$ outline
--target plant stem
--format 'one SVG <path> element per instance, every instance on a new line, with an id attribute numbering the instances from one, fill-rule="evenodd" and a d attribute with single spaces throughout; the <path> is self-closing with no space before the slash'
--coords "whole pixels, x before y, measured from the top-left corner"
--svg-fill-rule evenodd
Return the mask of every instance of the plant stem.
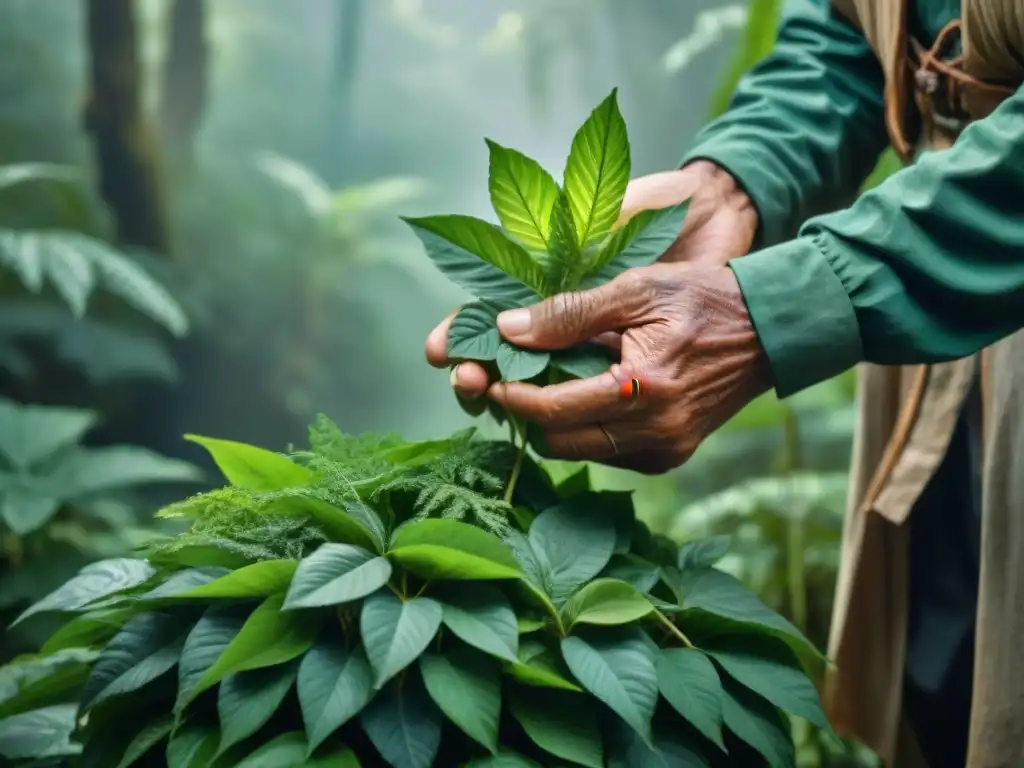
<path id="1" fill-rule="evenodd" d="M 803 510 L 798 511 L 791 508 L 787 528 L 787 577 L 791 618 L 796 626 L 803 632 L 807 632 L 807 590 L 805 574 L 805 532 Z M 800 436 L 798 418 L 794 410 L 784 403 L 785 448 L 785 473 L 791 475 L 799 470 L 801 466 Z"/>
<path id="2" fill-rule="evenodd" d="M 695 648 L 693 644 L 683 632 L 666 616 L 659 610 L 655 609 L 654 613 L 657 619 L 678 639 L 688 648 Z"/>
<path id="3" fill-rule="evenodd" d="M 526 445 L 527 441 L 525 428 L 519 420 L 511 416 L 511 421 L 514 425 L 515 432 L 518 433 L 518 448 L 516 458 L 508 484 L 503 498 L 504 502 L 510 504 L 521 472 L 526 450 Z"/>
<path id="4" fill-rule="evenodd" d="M 431 582 L 429 580 L 424 583 L 414 596 L 414 598 L 420 597 L 425 591 Z"/>

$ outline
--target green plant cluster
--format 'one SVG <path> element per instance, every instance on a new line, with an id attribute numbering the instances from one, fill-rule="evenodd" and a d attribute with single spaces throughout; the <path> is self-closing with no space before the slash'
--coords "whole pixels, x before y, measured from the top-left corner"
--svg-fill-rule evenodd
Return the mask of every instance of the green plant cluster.
<path id="1" fill-rule="evenodd" d="M 478 299 L 462 307 L 451 323 L 447 351 L 453 360 L 475 360 L 494 364 L 504 381 L 535 380 L 551 368 L 570 376 L 587 377 L 602 373 L 610 364 L 608 353 L 596 344 L 553 352 L 523 349 L 499 338 L 495 318 L 504 310 L 524 306 L 558 293 L 600 286 L 629 268 L 653 264 L 672 244 L 682 229 L 688 202 L 660 210 L 642 211 L 616 230 L 631 170 L 629 138 L 614 89 L 575 133 L 560 186 L 535 160 L 490 140 L 489 193 L 501 226 L 462 214 L 405 219 L 419 237 L 433 263 L 446 276 Z"/>
<path id="2" fill-rule="evenodd" d="M 629 493 L 591 491 L 586 468 L 556 486 L 542 466 L 504 442 L 483 441 L 467 431 L 443 440 L 408 443 L 394 437 L 348 437 L 322 417 L 311 429 L 310 449 L 285 455 L 230 441 L 196 438 L 211 454 L 231 485 L 169 505 L 159 514 L 189 521 L 188 532 L 149 545 L 144 558 L 99 561 L 24 612 L 18 623 L 46 613 L 67 619 L 39 652 L 0 669 L 0 757 L 17 766 L 322 766 L 638 766 L 795 765 L 786 712 L 827 728 L 812 679 L 824 660 L 798 630 L 713 564 L 727 551 L 727 540 L 714 538 L 676 547 L 635 519 Z"/>

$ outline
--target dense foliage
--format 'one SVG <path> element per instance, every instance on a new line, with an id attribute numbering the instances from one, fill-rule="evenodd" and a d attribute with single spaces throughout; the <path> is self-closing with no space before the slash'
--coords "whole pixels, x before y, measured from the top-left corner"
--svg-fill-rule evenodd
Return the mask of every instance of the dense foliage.
<path id="1" fill-rule="evenodd" d="M 35 656 L 21 658 L 0 673 L 0 754 L 19 763 L 78 754 L 80 765 L 158 764 L 162 754 L 170 765 L 371 765 L 382 759 L 391 766 L 551 764 L 556 759 L 579 765 L 727 765 L 760 753 L 770 766 L 793 765 L 793 747 L 781 709 L 827 727 L 808 673 L 820 671 L 821 658 L 801 633 L 730 576 L 712 567 L 728 546 L 722 538 L 692 543 L 680 550 L 635 520 L 629 494 L 589 490 L 585 471 L 555 487 L 541 466 L 526 458 L 512 487 L 517 451 L 506 442 L 481 441 L 468 431 L 443 440 L 407 443 L 392 437 L 348 437 L 323 418 L 311 430 L 310 449 L 285 456 L 238 443 L 194 437 L 208 449 L 232 485 L 167 506 L 160 516 L 189 520 L 189 531 L 148 545 L 145 558 L 99 561 L 25 612 L 18 622 L 55 612 L 70 618 Z"/>

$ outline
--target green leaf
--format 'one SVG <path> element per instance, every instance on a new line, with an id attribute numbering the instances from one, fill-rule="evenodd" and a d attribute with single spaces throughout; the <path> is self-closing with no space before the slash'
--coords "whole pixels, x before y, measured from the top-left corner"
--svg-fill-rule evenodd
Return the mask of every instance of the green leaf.
<path id="1" fill-rule="evenodd" d="M 631 731 L 623 734 L 612 734 L 617 739 L 614 753 L 608 761 L 608 768 L 709 768 L 709 763 L 696 751 L 682 742 L 680 735 L 675 733 L 670 734 L 660 733 L 656 734 L 652 743 L 647 743 Z"/>
<path id="2" fill-rule="evenodd" d="M 5 398 L 0 398 L 0 452 L 16 470 L 25 470 L 62 450 L 77 445 L 96 424 L 100 415 L 94 411 L 74 408 L 22 404 Z"/>
<path id="3" fill-rule="evenodd" d="M 601 573 L 602 577 L 618 579 L 629 583 L 639 592 L 645 595 L 651 591 L 661 578 L 661 571 L 660 567 L 641 558 L 630 555 L 615 555 Z"/>
<path id="4" fill-rule="evenodd" d="M 443 274 L 478 298 L 496 300 L 521 305 L 535 302 L 546 290 L 546 279 L 540 267 L 523 247 L 506 236 L 501 229 L 485 221 L 462 215 L 448 215 L 404 220 L 411 226 L 423 244 L 429 257 Z"/>
<path id="5" fill-rule="evenodd" d="M 186 439 L 198 444 L 207 450 L 229 483 L 234 486 L 254 491 L 270 491 L 307 486 L 312 480 L 312 471 L 295 463 L 283 455 L 243 443 L 194 435 L 186 435 Z"/>
<path id="6" fill-rule="evenodd" d="M 794 625 L 768 607 L 752 592 L 733 576 L 714 569 L 706 569 L 684 575 L 683 592 L 685 596 L 680 621 L 688 635 L 706 638 L 755 630 L 775 637 L 786 642 L 797 655 L 808 672 L 815 674 L 822 669 L 825 660 L 821 654 Z"/>
<path id="7" fill-rule="evenodd" d="M 556 691 L 545 692 L 543 697 L 519 691 L 510 697 L 510 705 L 513 715 L 530 738 L 542 749 L 558 758 L 591 768 L 604 768 L 603 747 L 596 714 L 592 701 L 578 694 Z"/>
<path id="8" fill-rule="evenodd" d="M 730 535 L 719 535 L 687 542 L 680 548 L 677 561 L 679 569 L 683 571 L 711 568 L 728 553 L 732 538 Z"/>
<path id="9" fill-rule="evenodd" d="M 442 621 L 449 630 L 464 642 L 486 653 L 511 662 L 517 661 L 518 639 L 519 632 L 516 616 L 509 602 L 501 592 L 486 583 L 473 586 L 472 591 L 448 596 L 443 603 Z"/>
<path id="10" fill-rule="evenodd" d="M 547 367 L 551 359 L 551 352 L 523 349 L 503 341 L 499 345 L 496 356 L 497 364 L 503 380 L 512 382 L 528 380 L 542 373 Z"/>
<path id="11" fill-rule="evenodd" d="M 133 608 L 126 607 L 92 611 L 76 617 L 62 626 L 46 641 L 41 650 L 43 655 L 50 655 L 63 650 L 103 645 L 119 631 L 124 624 L 135 612 Z"/>
<path id="12" fill-rule="evenodd" d="M 402 526 L 396 533 L 389 556 L 411 572 L 423 578 L 434 579 L 514 579 L 522 575 L 516 560 L 511 552 L 496 536 L 473 525 L 446 519 L 427 519 Z"/>
<path id="13" fill-rule="evenodd" d="M 550 295 L 574 289 L 585 267 L 583 251 L 578 241 L 577 233 L 567 192 L 562 190 L 557 199 L 553 210 L 551 224 L 550 249 L 544 261 L 544 266 Z"/>
<path id="14" fill-rule="evenodd" d="M 96 662 L 82 692 L 82 708 L 87 709 L 112 696 L 125 694 L 139 689 L 171 670 L 180 659 L 188 627 L 178 615 L 161 613 L 147 613 L 131 619 L 106 647 Z"/>
<path id="15" fill-rule="evenodd" d="M 581 494 L 541 513 L 531 525 L 528 536 L 530 547 L 538 559 L 541 570 L 542 586 L 557 605 L 565 600 L 581 585 L 591 580 L 608 564 L 616 546 L 616 529 L 613 521 L 606 515 L 596 514 L 597 494 Z"/>
<path id="16" fill-rule="evenodd" d="M 184 726 L 173 733 L 166 748 L 167 768 L 206 768 L 215 756 L 220 737 L 219 730 L 214 726 L 202 724 Z"/>
<path id="17" fill-rule="evenodd" d="M 598 344 L 586 343 L 576 347 L 551 353 L 551 365 L 561 371 L 578 378 L 588 378 L 599 376 L 608 371 L 611 366 L 615 361 L 611 350 Z"/>
<path id="18" fill-rule="evenodd" d="M 284 603 L 284 610 L 329 606 L 357 600 L 370 594 L 386 584 L 392 573 L 391 563 L 384 557 L 375 556 L 365 550 L 345 544 L 325 543 L 300 563 Z"/>
<path id="19" fill-rule="evenodd" d="M 81 746 L 71 741 L 76 727 L 77 704 L 59 704 L 0 719 L 0 755 L 9 760 L 55 758 L 75 755 L 81 753 Z"/>
<path id="20" fill-rule="evenodd" d="M 692 649 L 667 649 L 660 652 L 656 664 L 659 688 L 662 695 L 677 712 L 720 749 L 725 749 L 722 737 L 722 706 L 723 690 L 717 671 L 709 659 L 700 652 Z"/>
<path id="21" fill-rule="evenodd" d="M 210 583 L 198 587 L 178 596 L 185 599 L 210 598 L 248 598 L 265 597 L 286 590 L 298 566 L 298 562 L 290 559 L 277 559 L 257 562 L 234 571 Z"/>
<path id="22" fill-rule="evenodd" d="M 771 703 L 792 715 L 803 718 L 822 730 L 831 731 L 831 726 L 823 710 L 817 690 L 802 669 L 794 653 L 783 643 L 768 638 L 740 637 L 721 638 L 711 646 L 703 649 L 732 678 L 761 696 Z"/>
<path id="23" fill-rule="evenodd" d="M 574 676 L 583 686 L 612 709 L 644 739 L 651 741 L 651 723 L 658 696 L 658 685 L 652 648 L 638 629 L 626 632 L 615 632 L 589 638 L 574 636 L 563 638 L 561 644 L 563 658 Z"/>
<path id="24" fill-rule="evenodd" d="M 476 759 L 466 764 L 466 768 L 542 768 L 537 763 L 522 756 L 507 750 L 504 750 L 495 756 L 488 756 Z"/>
<path id="25" fill-rule="evenodd" d="M 229 568 L 214 566 L 206 566 L 204 567 L 194 567 L 172 573 L 163 581 L 152 589 L 138 596 L 137 601 L 159 601 L 171 598 L 178 598 L 198 588 L 209 584 L 233 572 Z"/>
<path id="26" fill-rule="evenodd" d="M 119 558 L 99 561 L 83 568 L 76 576 L 29 608 L 19 616 L 11 626 L 18 624 L 34 614 L 55 611 L 66 612 L 77 611 L 96 601 L 114 594 L 140 585 L 155 574 L 153 567 L 144 560 Z"/>
<path id="27" fill-rule="evenodd" d="M 582 246 L 601 239 L 608 233 L 619 218 L 621 206 L 630 177 L 630 151 L 626 125 L 617 104 L 617 89 L 613 91 L 591 114 L 575 135 L 565 170 L 563 183 L 568 196 L 579 244 Z"/>
<path id="28" fill-rule="evenodd" d="M 610 281 L 629 269 L 650 265 L 658 261 L 673 244 L 681 232 L 689 205 L 687 201 L 678 205 L 658 211 L 645 211 L 638 214 L 608 239 L 581 285 L 585 288 L 591 288 Z M 634 227 L 639 227 L 639 231 L 634 231 Z M 614 250 L 624 246 L 621 251 Z M 630 238 L 628 242 L 624 242 L 625 238 Z"/>
<path id="29" fill-rule="evenodd" d="M 293 661 L 285 664 L 229 675 L 221 683 L 218 690 L 218 712 L 221 728 L 221 733 L 218 754 L 223 754 L 226 750 L 248 738 L 266 724 L 281 705 L 296 679 L 299 664 Z"/>
<path id="30" fill-rule="evenodd" d="M 427 653 L 420 657 L 419 664 L 424 684 L 433 700 L 452 723 L 493 754 L 497 751 L 498 730 L 501 704 L 500 670 L 496 661 L 487 656 L 468 649 L 459 649 L 443 655 Z"/>
<path id="31" fill-rule="evenodd" d="M 581 688 L 567 678 L 559 667 L 559 659 L 539 640 L 527 640 L 521 644 L 519 651 L 519 662 L 506 666 L 506 672 L 521 683 L 536 687 L 559 689 L 581 693 Z"/>
<path id="32" fill-rule="evenodd" d="M 199 693 L 198 684 L 239 633 L 250 615 L 250 611 L 244 605 L 224 604 L 207 609 L 186 638 L 179 662 L 179 677 L 178 692 L 173 711 L 178 717 L 192 699 Z"/>
<path id="33" fill-rule="evenodd" d="M 430 768 L 433 764 L 440 744 L 443 715 L 428 696 L 418 675 L 410 674 L 386 687 L 361 714 L 360 721 L 371 742 L 386 762 L 394 768 Z"/>
<path id="34" fill-rule="evenodd" d="M 62 703 L 77 696 L 89 674 L 92 663 L 99 654 L 94 650 L 82 648 L 68 648 L 48 655 L 30 656 L 20 656 L 0 668 L 0 719 L 42 707 Z"/>
<path id="35" fill-rule="evenodd" d="M 738 686 L 727 686 L 722 702 L 724 723 L 740 740 L 750 745 L 766 759 L 770 768 L 793 768 L 796 764 L 794 745 L 787 725 L 779 715 L 776 709 L 755 694 Z"/>
<path id="36" fill-rule="evenodd" d="M 155 721 L 148 724 L 135 736 L 126 749 L 123 756 L 118 764 L 117 768 L 128 768 L 133 765 L 148 753 L 170 734 L 174 724 L 173 716 L 167 715 Z"/>
<path id="37" fill-rule="evenodd" d="M 285 663 L 305 653 L 311 646 L 319 628 L 321 615 L 308 612 L 281 612 L 284 594 L 276 594 L 269 597 L 260 604 L 210 668 L 205 672 L 193 691 L 193 697 L 231 674 Z"/>
<path id="38" fill-rule="evenodd" d="M 362 646 L 351 651 L 339 640 L 325 638 L 318 641 L 302 660 L 298 676 L 298 695 L 309 746 L 310 753 L 333 733 L 364 709 L 373 696 L 373 673 Z"/>
<path id="39" fill-rule="evenodd" d="M 421 597 L 403 601 L 387 591 L 381 591 L 365 599 L 360 616 L 360 631 L 370 664 L 375 674 L 374 689 L 379 689 L 388 681 L 418 658 L 436 634 L 441 624 L 443 610 L 440 604 L 429 598 Z"/>
<path id="40" fill-rule="evenodd" d="M 237 763 L 233 764 L 233 768 L 294 768 L 307 765 L 306 758 L 307 747 L 304 735 L 300 732 L 296 731 L 282 734 L 263 745 Z"/>
<path id="41" fill-rule="evenodd" d="M 591 582 L 583 587 L 566 602 L 561 610 L 563 624 L 570 630 L 577 624 L 610 625 L 629 624 L 646 616 L 654 610 L 650 602 L 629 583 L 615 579 L 603 578 Z"/>
<path id="42" fill-rule="evenodd" d="M 496 360 L 501 339 L 497 326 L 497 315 L 511 305 L 490 301 L 478 301 L 463 306 L 452 321 L 449 329 L 447 341 L 447 353 L 450 359 L 465 359 L 483 361 Z"/>
<path id="43" fill-rule="evenodd" d="M 307 768 L 361 768 L 361 763 L 352 750 L 346 747 L 340 747 L 327 754 L 309 758 L 304 765 Z"/>
<path id="44" fill-rule="evenodd" d="M 515 150 L 504 147 L 488 139 L 486 142 L 490 150 L 489 163 L 489 191 L 492 204 L 505 230 L 525 244 L 530 250 L 542 252 L 548 251 L 551 213 L 559 193 L 558 185 L 548 172 L 543 169 L 539 163 Z"/>
<path id="45" fill-rule="evenodd" d="M 362 505 L 354 502 L 340 502 L 341 506 L 334 505 L 300 491 L 283 495 L 268 506 L 266 513 L 299 516 L 309 516 L 314 523 L 322 528 L 327 535 L 336 541 L 353 545 L 375 552 L 381 552 L 383 547 L 383 535 L 372 529 L 365 521 L 376 523 L 375 513 Z"/>

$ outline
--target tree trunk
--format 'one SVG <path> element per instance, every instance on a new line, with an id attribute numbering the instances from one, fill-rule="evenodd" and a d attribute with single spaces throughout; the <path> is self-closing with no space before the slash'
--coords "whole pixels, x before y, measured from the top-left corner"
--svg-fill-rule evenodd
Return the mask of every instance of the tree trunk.
<path id="1" fill-rule="evenodd" d="M 170 253 L 170 238 L 164 205 L 157 146 L 142 109 L 142 76 L 138 53 L 138 36 L 134 0 L 87 0 L 87 42 L 90 55 L 89 90 L 84 112 L 85 129 L 93 136 L 101 194 L 114 215 L 117 241 L 121 245 L 139 247 L 165 254 Z"/>
<path id="2" fill-rule="evenodd" d="M 167 58 L 163 73 L 162 106 L 162 132 L 172 155 L 177 160 L 191 162 L 194 141 L 199 128 L 207 97 L 207 76 L 210 54 L 209 44 L 206 35 L 206 0 L 175 0 L 171 11 Z"/>

